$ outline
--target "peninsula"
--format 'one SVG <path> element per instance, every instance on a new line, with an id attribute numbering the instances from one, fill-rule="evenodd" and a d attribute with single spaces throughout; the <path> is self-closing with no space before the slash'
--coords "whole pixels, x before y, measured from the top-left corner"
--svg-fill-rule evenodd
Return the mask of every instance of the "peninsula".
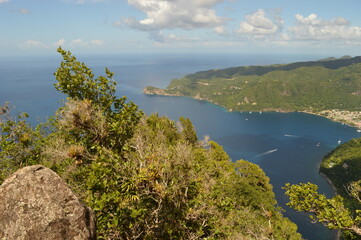
<path id="1" fill-rule="evenodd" d="M 149 94 L 175 96 L 186 96 L 207 101 L 222 106 L 230 111 L 264 111 L 293 112 L 297 111 L 320 115 L 330 119 L 361 128 L 361 57 L 352 57 L 347 56 L 340 58 L 330 58 L 316 61 L 300 62 L 285 64 L 258 66 L 245 66 L 222 69 L 214 69 L 187 75 L 182 78 L 172 80 L 166 90 L 150 86 L 145 87 L 144 93 Z"/>

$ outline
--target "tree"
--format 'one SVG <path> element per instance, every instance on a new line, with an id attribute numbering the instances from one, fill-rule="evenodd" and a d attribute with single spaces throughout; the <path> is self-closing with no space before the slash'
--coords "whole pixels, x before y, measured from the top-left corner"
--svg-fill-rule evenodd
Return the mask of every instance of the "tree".
<path id="1" fill-rule="evenodd" d="M 308 212 L 312 214 L 310 217 L 313 221 L 322 223 L 330 229 L 337 229 L 351 231 L 361 236 L 361 210 L 356 210 L 356 213 L 351 213 L 349 209 L 344 206 L 343 198 L 339 195 L 327 200 L 326 196 L 317 192 L 317 185 L 309 183 L 302 183 L 297 185 L 286 184 L 284 188 L 286 190 L 285 194 L 289 197 L 290 201 L 287 205 L 298 211 Z M 360 187 L 358 182 L 350 190 L 354 192 L 361 188 Z"/>
<path id="2" fill-rule="evenodd" d="M 97 110 L 102 112 L 106 118 L 107 130 L 109 134 L 101 143 L 106 145 L 114 149 L 121 150 L 127 139 L 131 138 L 135 127 L 143 114 L 133 102 L 126 103 L 126 96 L 120 98 L 116 97 L 116 82 L 112 79 L 113 75 L 106 67 L 105 71 L 106 75 L 95 78 L 92 70 L 83 63 L 77 61 L 76 57 L 72 55 L 70 51 L 66 51 L 59 47 L 58 52 L 62 55 L 63 59 L 60 66 L 54 74 L 58 82 L 54 85 L 56 89 L 68 95 L 69 99 L 76 101 L 83 101 L 83 105 L 87 105 L 88 110 L 93 107 Z M 91 120 L 86 118 L 88 116 L 81 115 L 81 108 L 77 108 L 78 111 L 72 113 L 72 120 L 77 130 L 82 130 L 78 137 L 83 137 L 88 131 L 89 126 L 86 124 Z"/>
<path id="3" fill-rule="evenodd" d="M 32 164 L 37 164 L 40 160 L 39 155 L 40 149 L 39 149 L 42 139 L 39 129 L 35 129 L 27 123 L 28 114 L 24 113 L 18 115 L 14 117 L 11 114 L 11 108 L 9 104 L 5 102 L 5 106 L 0 107 L 0 183 L 13 172 L 25 166 Z"/>
<path id="4" fill-rule="evenodd" d="M 180 117 L 181 132 L 182 130 L 184 137 L 185 135 L 185 140 L 192 144 L 194 144 L 196 143 L 198 139 L 196 133 L 196 132 L 192 123 L 189 118 Z"/>

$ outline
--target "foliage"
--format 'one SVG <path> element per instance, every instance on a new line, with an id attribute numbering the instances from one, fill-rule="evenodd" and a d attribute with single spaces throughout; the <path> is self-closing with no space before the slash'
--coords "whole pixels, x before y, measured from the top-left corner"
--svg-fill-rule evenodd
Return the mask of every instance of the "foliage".
<path id="1" fill-rule="evenodd" d="M 39 131 L 32 128 L 26 121 L 28 116 L 26 113 L 20 114 L 14 118 L 11 114 L 11 108 L 7 102 L 4 106 L 0 107 L 0 178 L 0 183 L 13 172 L 22 167 L 29 165 L 38 163 L 39 159 L 39 150 L 38 145 L 41 140 L 39 139 L 40 135 Z"/>
<path id="2" fill-rule="evenodd" d="M 360 203 L 361 203 L 361 180 L 357 180 L 359 181 L 354 181 L 349 183 L 347 186 L 347 190 L 350 196 L 352 197 Z"/>
<path id="3" fill-rule="evenodd" d="M 59 47 L 58 52 L 62 55 L 63 59 L 60 66 L 54 74 L 58 82 L 55 84 L 55 88 L 69 96 L 72 99 L 79 100 L 83 100 L 87 99 L 92 101 L 95 105 L 101 106 L 103 110 L 109 111 L 114 103 L 124 101 L 121 99 L 116 99 L 115 95 L 116 86 L 116 82 L 112 80 L 113 74 L 106 68 L 105 70 L 106 76 L 100 76 L 94 79 L 94 75 L 91 70 L 83 63 L 77 61 L 76 57 L 72 55 L 70 51 L 66 51 Z"/>
<path id="4" fill-rule="evenodd" d="M 310 183 L 305 184 L 301 184 L 297 185 L 292 185 L 288 184 L 283 188 L 287 189 L 285 194 L 290 198 L 288 205 L 298 211 L 309 212 L 313 214 L 310 216 L 312 220 L 324 223 L 328 228 L 333 229 L 339 229 L 344 230 L 351 231 L 361 236 L 361 210 L 356 210 L 355 215 L 354 215 L 344 206 L 343 202 L 343 198 L 339 195 L 337 195 L 331 199 L 327 199 L 324 195 L 317 192 L 318 186 Z"/>
<path id="5" fill-rule="evenodd" d="M 331 199 L 328 199 L 323 195 L 317 193 L 317 186 L 312 184 L 286 185 L 286 193 L 290 198 L 289 205 L 299 211 L 312 212 L 311 218 L 316 221 L 322 222 L 328 227 L 332 229 L 339 229 L 343 230 L 343 237 L 346 239 L 361 239 L 361 174 L 361 138 L 353 139 L 339 146 L 324 157 L 320 166 L 320 172 L 330 179 L 337 191 L 338 195 Z"/>
<path id="6" fill-rule="evenodd" d="M 195 144 L 197 142 L 198 138 L 195 130 L 192 123 L 189 118 L 180 117 L 180 122 L 181 130 L 183 134 L 184 138 L 187 142 L 191 144 Z"/>
<path id="7" fill-rule="evenodd" d="M 90 189 L 92 199 L 89 204 L 108 224 L 106 228 L 102 229 L 105 236 L 114 236 L 124 239 L 132 239 L 138 237 L 142 239 L 199 239 L 204 238 L 211 239 L 236 238 L 241 236 L 246 239 L 254 238 L 283 239 L 299 239 L 295 225 L 284 219 L 275 205 L 274 195 L 268 179 L 262 171 L 256 165 L 243 161 L 232 164 L 228 156 L 219 145 L 213 142 L 209 142 L 209 148 L 204 148 L 198 144 L 194 145 L 185 140 L 184 132 L 178 130 L 173 122 L 166 118 L 153 115 L 142 119 L 136 130 L 133 138 L 129 142 L 129 151 L 124 152 L 124 159 L 107 156 L 94 162 L 101 162 L 104 166 L 96 165 L 91 169 L 87 182 Z"/>
<path id="8" fill-rule="evenodd" d="M 54 85 L 56 89 L 68 95 L 69 99 L 81 101 L 89 107 L 93 105 L 107 117 L 106 122 L 109 134 L 109 137 L 103 139 L 102 143 L 115 149 L 121 149 L 127 139 L 131 137 L 133 132 L 134 127 L 137 123 L 142 115 L 142 113 L 134 103 L 126 103 L 126 97 L 119 98 L 115 97 L 116 83 L 113 79 L 112 81 L 113 73 L 106 68 L 105 70 L 106 76 L 100 76 L 94 79 L 94 74 L 84 63 L 80 63 L 69 51 L 65 51 L 59 47 L 58 52 L 62 55 L 63 59 L 60 66 L 54 74 L 58 82 Z M 78 134 L 78 137 L 82 137 L 88 130 L 86 115 L 84 119 L 79 119 L 79 112 L 72 112 L 75 129 L 81 130 L 81 134 Z"/>
<path id="9" fill-rule="evenodd" d="M 179 130 L 174 122 L 166 118 L 155 115 L 143 117 L 136 129 L 133 137 L 127 144 L 127 150 L 123 152 L 123 156 L 115 155 L 114 152 L 102 149 L 102 154 L 97 155 L 89 168 L 83 168 L 79 175 L 85 177 L 78 180 L 84 183 L 86 191 L 85 197 L 87 204 L 95 210 L 99 225 L 98 229 L 100 237 L 127 239 L 196 239 L 205 238 L 210 239 L 237 238 L 241 236 L 246 239 L 260 238 L 273 239 L 299 239 L 295 225 L 283 218 L 276 204 L 269 180 L 261 169 L 253 164 L 243 161 L 233 164 L 221 146 L 213 142 L 207 142 L 209 147 L 205 148 L 198 144 L 185 141 L 185 132 Z"/>
<path id="10" fill-rule="evenodd" d="M 256 75 L 261 76 L 273 71 L 291 71 L 299 68 L 314 67 L 323 67 L 329 69 L 338 69 L 342 67 L 346 67 L 356 63 L 361 63 L 361 57 L 356 57 L 352 58 L 327 59 L 316 61 L 301 62 L 297 62 L 289 64 L 283 64 L 264 66 L 256 66 L 234 67 L 229 68 L 213 70 L 203 71 L 188 75 L 185 77 L 192 79 L 197 79 L 220 78 L 231 78 L 237 75 Z"/>
<path id="11" fill-rule="evenodd" d="M 357 198 L 353 197 L 349 194 L 351 185 L 355 185 L 355 182 L 361 181 L 361 138 L 353 139 L 345 143 L 340 145 L 335 149 L 331 152 L 325 156 L 321 163 L 320 168 L 320 172 L 326 175 L 331 180 L 333 184 L 336 188 L 338 193 L 343 196 L 345 200 L 345 204 L 352 210 L 361 209 L 361 202 L 357 200 Z"/>
<path id="12" fill-rule="evenodd" d="M 217 143 L 210 141 L 198 141 L 196 132 L 190 120 L 182 117 L 178 123 L 157 115 L 144 116 L 134 103 L 126 103 L 125 97 L 119 99 L 115 95 L 115 83 L 110 72 L 106 69 L 106 77 L 95 78 L 91 70 L 84 64 L 79 62 L 70 53 L 58 48 L 64 59 L 55 75 L 58 81 L 56 88 L 68 95 L 68 101 L 48 123 L 33 129 L 28 125 L 23 117 L 14 120 L 9 117 L 7 106 L 3 111 L 1 124 L 0 155 L 0 171 L 2 179 L 15 170 L 25 165 L 39 163 L 48 166 L 64 178 L 87 205 L 93 209 L 96 215 L 99 239 L 300 239 L 296 225 L 283 217 L 278 207 L 268 178 L 258 166 L 242 160 L 232 163 L 229 157 Z"/>

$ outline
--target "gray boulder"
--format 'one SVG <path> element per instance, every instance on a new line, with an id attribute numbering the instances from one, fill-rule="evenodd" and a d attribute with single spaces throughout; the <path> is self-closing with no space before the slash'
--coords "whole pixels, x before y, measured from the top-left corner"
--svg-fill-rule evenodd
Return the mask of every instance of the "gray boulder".
<path id="1" fill-rule="evenodd" d="M 41 165 L 35 165 L 20 169 L 3 182 L 0 188 L 0 239 L 10 240 L 15 239 L 38 240 L 42 239 L 46 240 L 71 239 L 96 239 L 95 217 L 91 209 L 81 203 L 64 181 L 53 171 Z"/>

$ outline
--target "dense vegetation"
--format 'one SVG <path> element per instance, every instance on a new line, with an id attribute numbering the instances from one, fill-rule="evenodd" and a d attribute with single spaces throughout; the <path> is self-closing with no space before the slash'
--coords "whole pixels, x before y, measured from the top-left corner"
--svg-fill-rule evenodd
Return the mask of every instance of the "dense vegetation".
<path id="1" fill-rule="evenodd" d="M 203 71 L 192 74 L 187 75 L 186 78 L 194 79 L 195 80 L 199 79 L 218 78 L 230 78 L 236 75 L 256 75 L 261 76 L 273 71 L 288 71 L 293 70 L 298 68 L 309 67 L 322 67 L 330 69 L 337 69 L 342 67 L 346 67 L 353 64 L 357 63 L 361 63 L 361 57 L 349 58 L 351 57 L 344 57 L 339 59 L 333 58 L 324 59 L 317 61 L 301 62 L 297 62 L 289 64 L 280 64 L 265 66 L 254 66 L 238 67 L 234 67 L 223 69 L 211 70 Z"/>
<path id="2" fill-rule="evenodd" d="M 201 79 L 216 78 L 231 78 L 236 75 L 256 75 L 261 76 L 273 71 L 287 71 L 294 70 L 298 68 L 313 67 L 323 67 L 329 69 L 338 69 L 342 67 L 346 67 L 353 64 L 357 63 L 361 63 L 361 57 L 357 57 L 353 58 L 345 56 L 345 57 L 339 59 L 333 58 L 323 59 L 318 61 L 298 62 L 293 63 L 289 64 L 284 64 L 264 66 L 248 66 L 234 67 L 223 69 L 211 70 L 203 71 L 192 74 L 187 75 L 186 77 L 193 80 Z"/>
<path id="3" fill-rule="evenodd" d="M 293 63 L 284 65 L 258 66 L 254 66 L 230 68 L 218 70 L 210 70 L 188 75 L 180 79 L 174 79 L 166 89 L 159 89 L 152 87 L 146 87 L 145 92 L 151 94 L 160 94 L 182 96 L 188 96 L 209 101 L 234 111 L 307 111 L 316 112 L 334 109 L 356 111 L 361 111 L 361 57 L 343 59 Z"/>
<path id="4" fill-rule="evenodd" d="M 93 209 L 96 215 L 99 239 L 300 239 L 296 225 L 282 216 L 281 209 L 277 206 L 269 179 L 257 165 L 242 160 L 232 163 L 228 156 L 218 144 L 206 139 L 199 141 L 190 119 L 180 118 L 178 123 L 157 115 L 146 116 L 131 102 L 127 103 L 125 97 L 119 98 L 115 96 L 116 83 L 112 78 L 113 74 L 106 68 L 106 75 L 95 78 L 91 70 L 69 53 L 59 48 L 63 60 L 55 75 L 57 80 L 56 89 L 68 95 L 67 101 L 48 122 L 34 128 L 26 122 L 27 115 L 23 114 L 17 117 L 11 116 L 11 109 L 8 104 L 0 109 L 0 183 L 13 172 L 24 166 L 32 164 L 42 164 L 51 168 L 66 180 L 85 203 Z"/>
<path id="5" fill-rule="evenodd" d="M 317 186 L 312 184 L 286 185 L 286 194 L 290 197 L 290 201 L 289 205 L 297 210 L 312 213 L 311 217 L 313 220 L 321 222 L 331 229 L 339 229 L 343 230 L 343 239 L 361 239 L 361 149 L 361 138 L 351 140 L 339 146 L 334 150 L 325 156 L 321 163 L 320 172 L 324 174 L 331 180 L 337 191 L 338 195 L 329 200 L 323 195 L 317 193 Z"/>
<path id="6" fill-rule="evenodd" d="M 330 180 L 331 178 L 333 184 L 336 188 L 338 193 L 346 198 L 348 207 L 354 210 L 361 209 L 361 202 L 351 196 L 355 195 L 353 194 L 350 195 L 350 185 L 358 181 L 361 181 L 361 138 L 353 139 L 348 142 L 341 145 L 331 152 L 322 160 L 320 168 L 320 172 L 326 175 Z M 357 194 L 359 194 L 358 199 L 361 199 L 361 191 Z"/>

